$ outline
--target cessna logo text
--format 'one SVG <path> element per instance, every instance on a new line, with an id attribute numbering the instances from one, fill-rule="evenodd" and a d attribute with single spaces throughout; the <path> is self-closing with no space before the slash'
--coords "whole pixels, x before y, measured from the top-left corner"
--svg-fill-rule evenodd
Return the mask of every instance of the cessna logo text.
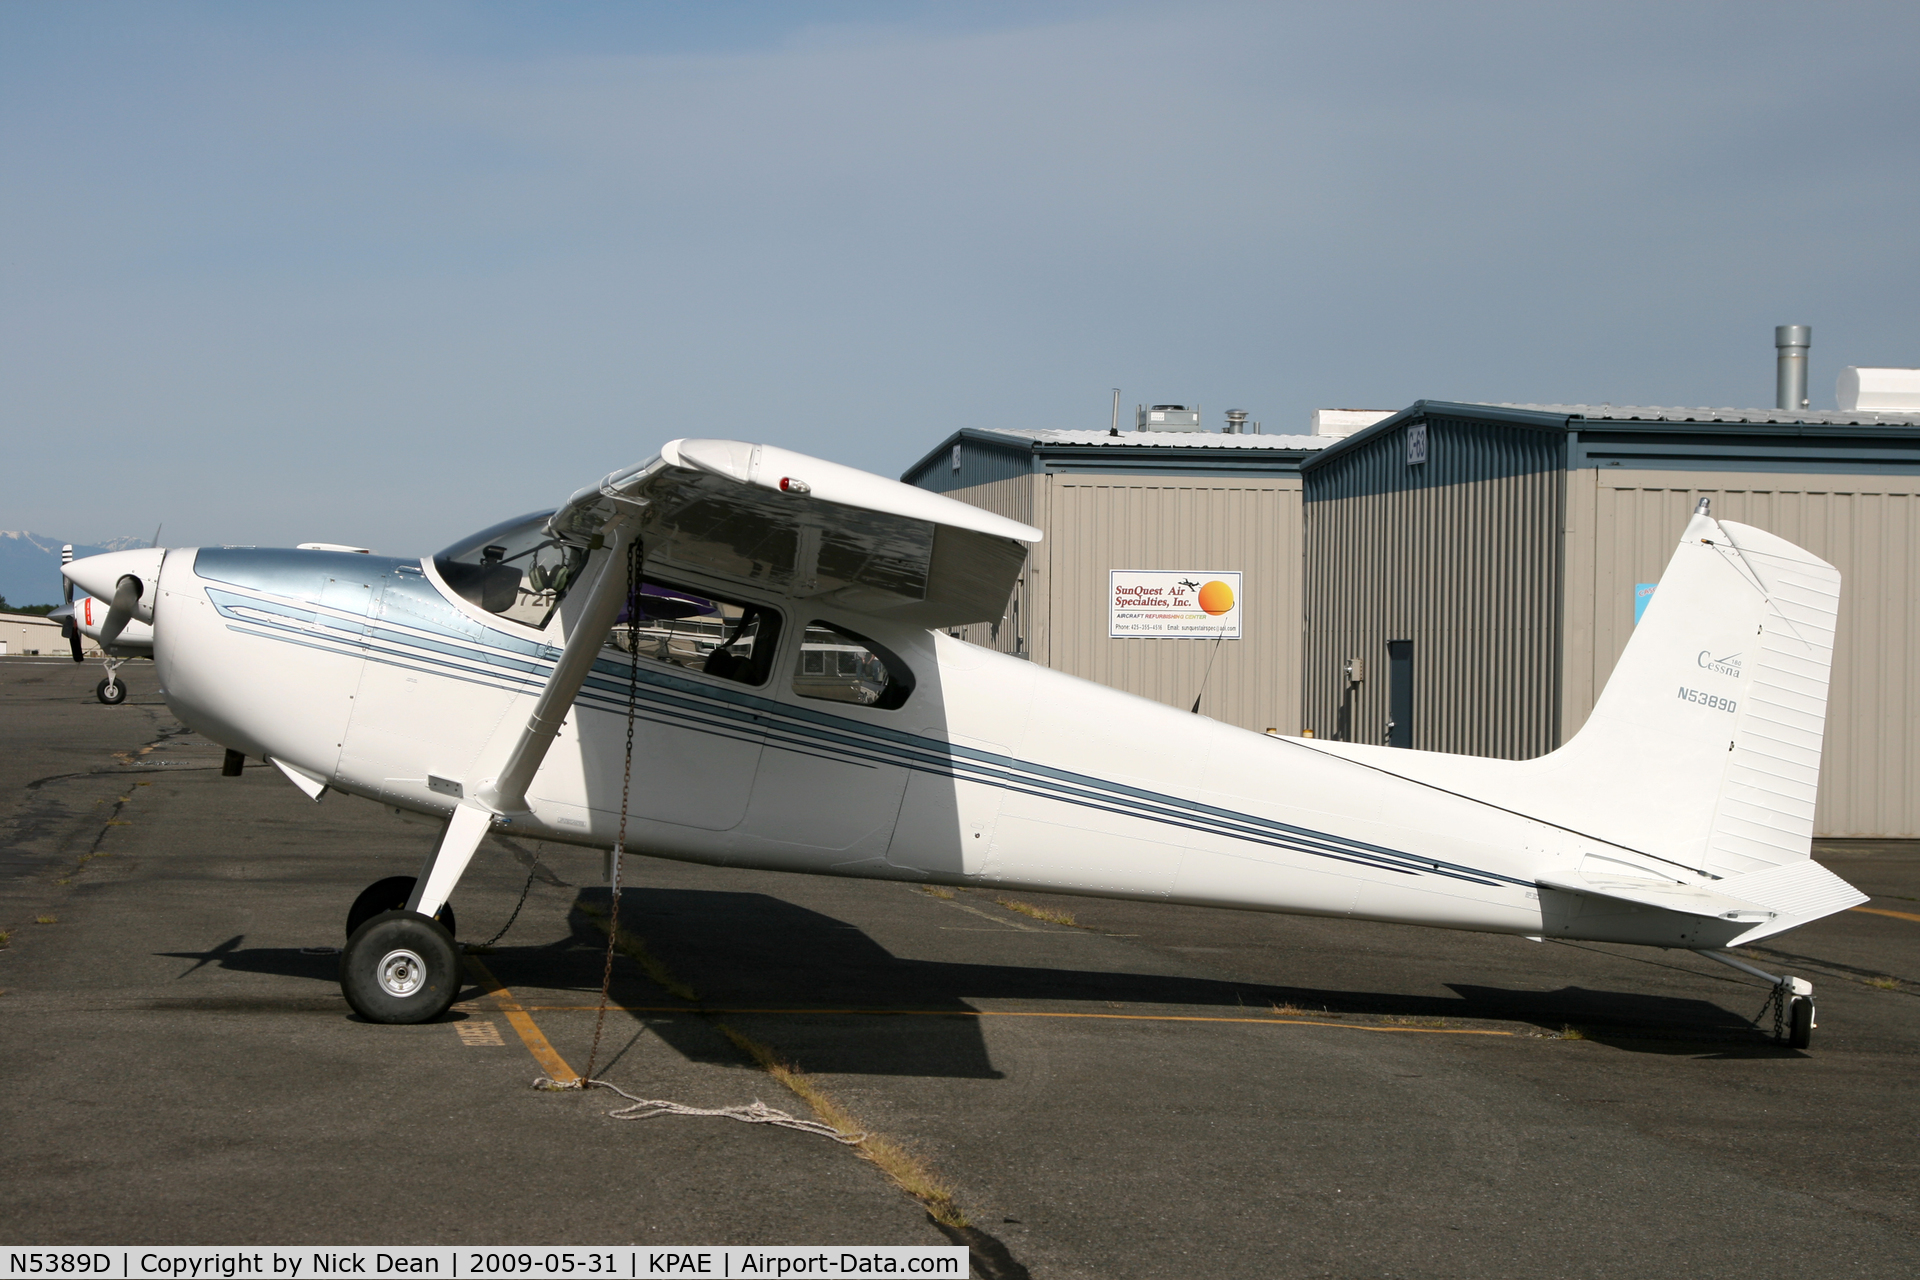
<path id="1" fill-rule="evenodd" d="M 1713 657 L 1710 650 L 1701 650 L 1697 657 L 1697 666 L 1716 673 L 1736 678 L 1741 676 L 1741 665 L 1739 653 L 1717 658 Z"/>

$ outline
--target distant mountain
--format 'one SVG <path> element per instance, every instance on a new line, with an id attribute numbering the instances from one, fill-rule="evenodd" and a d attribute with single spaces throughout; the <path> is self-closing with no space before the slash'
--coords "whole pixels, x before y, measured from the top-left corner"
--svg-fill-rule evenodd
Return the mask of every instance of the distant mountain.
<path id="1" fill-rule="evenodd" d="M 24 531 L 0 531 L 0 595 L 13 607 L 59 603 L 62 597 L 62 580 L 60 571 L 62 540 Z M 102 545 L 74 544 L 75 558 L 149 545 L 147 538 L 129 535 L 115 538 Z"/>

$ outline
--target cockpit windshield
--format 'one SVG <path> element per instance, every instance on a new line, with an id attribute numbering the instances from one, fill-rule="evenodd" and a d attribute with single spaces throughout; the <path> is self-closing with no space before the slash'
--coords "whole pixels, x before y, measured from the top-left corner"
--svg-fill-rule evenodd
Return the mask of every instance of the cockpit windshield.
<path id="1" fill-rule="evenodd" d="M 433 557 L 434 564 L 441 577 L 458 595 L 486 611 L 543 630 L 586 562 L 587 550 L 560 542 L 547 530 L 552 511 L 540 511 L 498 524 L 453 544 Z"/>

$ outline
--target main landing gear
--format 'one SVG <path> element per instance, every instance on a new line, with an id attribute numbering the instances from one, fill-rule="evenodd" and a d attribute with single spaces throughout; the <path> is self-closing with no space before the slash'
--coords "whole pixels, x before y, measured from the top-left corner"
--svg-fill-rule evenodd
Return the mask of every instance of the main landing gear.
<path id="1" fill-rule="evenodd" d="M 341 958 L 340 979 L 342 990 L 354 1011 L 374 1023 L 411 1024 L 436 1018 L 449 1007 L 460 986 L 460 952 L 454 940 L 455 919 L 450 904 L 443 906 L 435 919 L 405 909 L 415 885 L 416 877 L 394 876 L 375 883 L 360 894 L 347 915 L 348 941 Z"/>
<path id="2" fill-rule="evenodd" d="M 349 938 L 367 921 L 384 912 L 405 909 L 417 882 L 415 876 L 392 876 L 376 882 L 363 891 L 356 899 L 347 916 L 346 931 Z M 446 903 L 434 917 L 444 928 L 449 936 L 458 936 L 455 917 L 451 903 Z"/>

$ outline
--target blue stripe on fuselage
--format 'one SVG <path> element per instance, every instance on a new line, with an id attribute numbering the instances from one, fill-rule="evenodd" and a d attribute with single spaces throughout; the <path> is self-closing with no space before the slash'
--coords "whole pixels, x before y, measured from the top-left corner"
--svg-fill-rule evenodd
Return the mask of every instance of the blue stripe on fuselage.
<path id="1" fill-rule="evenodd" d="M 781 702 L 732 686 L 713 686 L 672 671 L 613 657 L 596 660 L 575 705 L 614 716 L 626 712 L 630 681 L 638 675 L 636 710 L 650 720 L 737 740 L 758 733 L 771 746 L 867 767 L 886 764 L 1154 823 L 1406 875 L 1435 876 L 1492 887 L 1501 884 L 1530 887 L 1532 882 L 1245 813 Z M 214 607 L 247 634 L 340 653 L 357 652 L 370 661 L 514 692 L 538 693 L 560 651 L 477 623 L 449 605 L 415 567 L 396 561 L 386 577 L 382 616 L 357 616 L 320 605 L 320 588 L 308 579 L 289 593 L 299 604 L 206 588 Z M 221 562 L 219 580 L 273 593 L 267 583 L 292 588 L 284 573 L 245 576 L 230 562 Z M 286 618 L 284 625 L 245 615 L 249 610 Z M 370 569 L 365 556 L 342 557 Z"/>

